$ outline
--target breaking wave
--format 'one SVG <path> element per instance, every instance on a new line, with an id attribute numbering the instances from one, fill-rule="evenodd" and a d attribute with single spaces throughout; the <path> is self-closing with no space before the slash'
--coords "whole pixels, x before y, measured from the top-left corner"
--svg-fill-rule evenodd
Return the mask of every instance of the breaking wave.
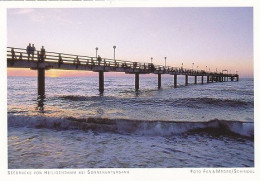
<path id="1" fill-rule="evenodd" d="M 118 103 L 127 104 L 154 105 L 155 105 L 163 103 L 164 105 L 171 106 L 199 108 L 206 106 L 228 107 L 231 108 L 250 107 L 254 107 L 254 103 L 250 101 L 246 101 L 235 99 L 230 99 L 210 98 L 206 97 L 192 98 L 186 98 L 164 99 L 154 99 L 156 100 L 150 99 L 148 100 L 144 98 L 144 99 L 131 98 L 125 99 L 127 98 L 104 97 L 96 96 L 89 97 L 85 96 L 76 96 L 78 95 L 73 96 L 69 95 L 71 96 L 64 96 L 58 97 L 64 100 L 73 101 L 114 101 Z"/>
<path id="2" fill-rule="evenodd" d="M 10 129 L 13 127 L 22 127 L 39 128 L 37 129 L 46 128 L 60 130 L 90 130 L 96 132 L 110 132 L 122 134 L 133 134 L 155 136 L 169 136 L 178 134 L 193 133 L 207 133 L 219 136 L 220 135 L 231 135 L 247 137 L 254 140 L 254 123 L 252 122 L 231 121 L 223 120 L 211 120 L 207 122 L 196 122 L 162 121 L 144 121 L 121 119 L 90 118 L 86 119 L 79 119 L 71 117 L 65 118 L 61 118 L 38 116 L 29 117 L 20 115 L 8 115 L 8 128 Z"/>

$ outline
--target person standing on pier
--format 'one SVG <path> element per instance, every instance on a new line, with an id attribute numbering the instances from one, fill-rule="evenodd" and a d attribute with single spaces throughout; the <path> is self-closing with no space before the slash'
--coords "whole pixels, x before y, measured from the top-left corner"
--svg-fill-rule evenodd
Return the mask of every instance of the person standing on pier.
<path id="1" fill-rule="evenodd" d="M 100 64 L 102 60 L 102 59 L 99 54 L 97 59 L 99 67 L 100 65 Z"/>
<path id="2" fill-rule="evenodd" d="M 31 44 L 30 42 L 26 49 L 28 56 L 28 60 L 29 62 L 31 51 L 31 47 L 32 49 Z"/>
<path id="3" fill-rule="evenodd" d="M 45 50 L 43 45 L 40 52 L 40 61 L 42 61 L 43 62 L 45 58 L 46 54 L 45 56 Z"/>
<path id="4" fill-rule="evenodd" d="M 32 44 L 31 50 L 32 58 L 32 62 L 34 60 L 34 56 L 35 48 L 34 44 Z"/>

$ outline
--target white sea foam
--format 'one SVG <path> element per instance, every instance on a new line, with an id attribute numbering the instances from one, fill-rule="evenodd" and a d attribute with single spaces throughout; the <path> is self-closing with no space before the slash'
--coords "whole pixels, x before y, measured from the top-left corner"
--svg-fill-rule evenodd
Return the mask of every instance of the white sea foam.
<path id="1" fill-rule="evenodd" d="M 252 138 L 254 137 L 254 124 L 251 122 L 230 121 L 220 120 L 213 120 L 206 122 L 193 122 L 161 121 L 145 121 L 127 120 L 123 119 L 117 120 L 97 118 L 81 119 L 71 118 L 62 118 L 39 116 L 30 116 L 30 117 L 19 115 L 8 115 L 8 127 L 21 127 L 44 128 L 65 130 L 69 129 L 90 130 L 104 132 L 112 132 L 124 134 L 134 134 L 156 136 L 168 136 L 178 134 L 186 133 L 191 131 L 195 133 L 203 132 L 207 131 L 208 133 L 219 134 L 236 134 Z"/>

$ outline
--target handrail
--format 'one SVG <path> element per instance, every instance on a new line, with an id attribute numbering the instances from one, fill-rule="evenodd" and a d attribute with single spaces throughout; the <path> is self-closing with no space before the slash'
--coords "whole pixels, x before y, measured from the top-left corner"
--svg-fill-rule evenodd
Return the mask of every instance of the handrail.
<path id="1" fill-rule="evenodd" d="M 168 66 L 159 65 L 155 65 L 151 63 L 143 62 L 136 62 L 120 60 L 115 59 L 103 58 L 102 57 L 100 61 L 97 57 L 94 57 L 78 55 L 64 53 L 52 52 L 45 52 L 44 58 L 40 56 L 42 56 L 40 51 L 35 51 L 33 56 L 28 55 L 27 50 L 23 48 L 21 48 L 7 47 L 7 57 L 14 59 L 21 60 L 26 60 L 37 61 L 41 60 L 47 62 L 68 63 L 88 65 L 107 66 L 118 68 L 129 68 L 149 71 L 152 72 L 157 71 L 161 71 L 169 73 L 194 74 L 206 75 L 210 74 L 211 75 L 217 75 L 234 76 L 238 76 L 238 74 L 231 74 L 220 72 L 210 72 L 203 70 L 186 69 L 182 67 L 181 68 Z"/>

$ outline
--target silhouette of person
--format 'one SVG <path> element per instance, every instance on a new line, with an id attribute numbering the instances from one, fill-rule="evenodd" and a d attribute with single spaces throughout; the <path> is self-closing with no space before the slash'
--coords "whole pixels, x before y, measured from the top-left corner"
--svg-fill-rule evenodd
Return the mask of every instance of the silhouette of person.
<path id="1" fill-rule="evenodd" d="M 155 71 L 155 67 L 153 63 L 151 63 L 151 71 L 154 72 Z"/>
<path id="2" fill-rule="evenodd" d="M 98 64 L 99 66 L 102 60 L 102 59 L 99 54 L 97 60 L 98 62 Z"/>
<path id="3" fill-rule="evenodd" d="M 45 53 L 46 53 L 43 45 L 40 52 L 40 61 L 44 61 L 45 57 Z"/>
<path id="4" fill-rule="evenodd" d="M 31 49 L 31 44 L 30 42 L 26 49 L 28 56 L 28 61 L 30 59 Z"/>
<path id="5" fill-rule="evenodd" d="M 13 47 L 11 50 L 12 58 L 13 60 L 17 58 L 16 57 L 15 52 Z"/>
<path id="6" fill-rule="evenodd" d="M 59 68 L 60 66 L 63 62 L 61 55 L 60 53 L 59 56 L 59 62 L 58 60 Z"/>
<path id="7" fill-rule="evenodd" d="M 32 60 L 34 60 L 34 56 L 35 48 L 34 44 L 32 44 L 31 51 L 32 56 Z"/>

